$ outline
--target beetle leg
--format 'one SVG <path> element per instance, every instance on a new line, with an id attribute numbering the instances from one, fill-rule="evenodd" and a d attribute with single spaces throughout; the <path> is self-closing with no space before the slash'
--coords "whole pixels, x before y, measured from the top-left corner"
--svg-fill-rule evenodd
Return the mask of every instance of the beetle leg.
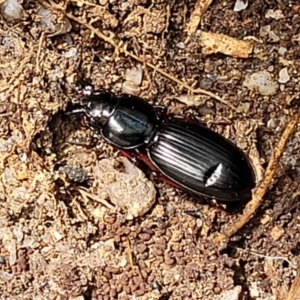
<path id="1" fill-rule="evenodd" d="M 136 151 L 132 150 L 125 150 L 121 149 L 119 150 L 121 154 L 125 157 L 129 159 L 129 160 L 132 164 L 137 165 L 138 163 L 138 158 L 135 156 L 137 155 Z"/>
<path id="2" fill-rule="evenodd" d="M 195 122 L 199 123 L 195 116 L 193 114 L 189 113 L 186 114 L 184 119 L 189 122 Z"/>
<path id="3" fill-rule="evenodd" d="M 121 154 L 127 158 L 135 165 L 137 165 L 139 161 L 140 161 L 144 162 L 155 175 L 157 177 L 168 184 L 182 191 L 182 187 L 174 182 L 170 179 L 158 171 L 157 169 L 145 153 L 142 152 L 137 149 L 133 149 L 135 150 L 120 150 Z"/>
<path id="4" fill-rule="evenodd" d="M 85 114 L 85 111 L 87 111 L 83 108 L 77 108 L 79 109 L 75 109 L 68 111 L 64 112 L 65 115 L 72 115 Z"/>

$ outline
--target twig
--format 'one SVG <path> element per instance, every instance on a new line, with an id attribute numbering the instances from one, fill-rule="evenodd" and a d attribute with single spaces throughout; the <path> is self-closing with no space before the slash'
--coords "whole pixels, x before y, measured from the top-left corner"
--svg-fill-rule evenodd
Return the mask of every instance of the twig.
<path id="1" fill-rule="evenodd" d="M 110 204 L 106 201 L 93 195 L 85 190 L 84 189 L 83 187 L 79 188 L 78 190 L 83 197 L 85 198 L 89 198 L 93 200 L 102 204 L 108 208 L 113 211 L 115 210 L 115 207 L 114 206 Z"/>
<path id="2" fill-rule="evenodd" d="M 40 68 L 40 57 L 42 46 L 44 39 L 45 35 L 43 31 L 42 33 L 39 41 L 38 49 L 36 57 L 36 71 L 39 72 Z"/>
<path id="3" fill-rule="evenodd" d="M 300 92 L 299 92 L 297 93 L 296 93 L 292 96 L 291 97 L 287 102 L 288 105 L 290 105 L 294 99 L 298 98 L 300 96 Z"/>
<path id="4" fill-rule="evenodd" d="M 5 113 L 1 113 L 0 115 L 1 119 L 3 117 L 11 116 L 14 114 L 11 112 L 7 112 Z"/>
<path id="5" fill-rule="evenodd" d="M 156 72 L 160 73 L 167 78 L 175 82 L 180 86 L 184 87 L 190 92 L 196 94 L 202 94 L 211 97 L 228 106 L 232 109 L 236 111 L 238 110 L 234 106 L 224 99 L 213 93 L 200 88 L 196 89 L 192 88 L 186 83 L 156 66 L 148 62 L 146 62 L 141 58 L 122 47 L 113 39 L 113 36 L 107 36 L 102 32 L 91 25 L 68 13 L 65 15 L 70 19 L 84 26 L 90 30 L 94 34 L 106 42 L 110 44 L 115 48 L 118 53 L 123 53 L 143 64 L 145 64 Z"/>
<path id="6" fill-rule="evenodd" d="M 187 44 L 195 33 L 203 15 L 206 11 L 209 6 L 212 2 L 212 0 L 198 0 L 193 11 L 191 15 L 190 20 L 187 26 L 187 33 L 188 35 L 185 41 L 185 44 Z"/>
<path id="7" fill-rule="evenodd" d="M 272 182 L 278 164 L 284 150 L 287 142 L 293 132 L 294 128 L 299 120 L 299 115 L 296 113 L 291 119 L 287 125 L 281 137 L 272 154 L 263 179 L 253 193 L 252 199 L 246 206 L 243 214 L 233 223 L 235 224 L 225 230 L 224 233 L 219 234 L 214 240 L 217 242 L 221 242 L 229 238 L 245 225 L 253 216 L 258 207 L 262 204 L 264 196 L 268 188 Z"/>
<path id="8" fill-rule="evenodd" d="M 133 262 L 132 249 L 131 244 L 129 239 L 127 237 L 126 242 L 126 250 L 129 262 L 134 275 L 136 275 L 136 272 L 135 267 Z"/>

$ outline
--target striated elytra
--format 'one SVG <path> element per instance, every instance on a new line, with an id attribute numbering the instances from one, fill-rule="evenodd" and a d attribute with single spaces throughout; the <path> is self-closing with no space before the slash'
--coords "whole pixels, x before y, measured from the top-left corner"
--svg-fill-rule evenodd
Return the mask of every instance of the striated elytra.
<path id="1" fill-rule="evenodd" d="M 66 113 L 70 115 L 83 115 L 91 126 L 98 130 L 106 141 L 124 152 L 137 154 L 136 157 L 141 159 L 149 165 L 153 170 L 157 170 L 169 182 L 194 195 L 214 198 L 220 201 L 243 201 L 251 198 L 251 191 L 255 185 L 255 176 L 251 163 L 242 150 L 219 134 L 197 123 L 178 118 L 172 118 L 158 114 L 156 108 L 137 96 L 122 94 L 118 96 L 111 92 L 106 91 L 93 91 Z"/>

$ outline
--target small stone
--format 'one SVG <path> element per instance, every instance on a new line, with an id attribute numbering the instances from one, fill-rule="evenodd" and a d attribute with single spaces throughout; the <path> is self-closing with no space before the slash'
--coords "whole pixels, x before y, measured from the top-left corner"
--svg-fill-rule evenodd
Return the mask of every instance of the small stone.
<path id="1" fill-rule="evenodd" d="M 101 191 L 105 191 L 109 196 L 110 200 L 116 208 L 121 210 L 125 213 L 125 217 L 127 220 L 131 220 L 136 217 L 141 216 L 147 212 L 153 205 L 156 199 L 156 191 L 153 182 L 147 179 L 140 169 L 131 164 L 126 158 L 119 158 L 124 167 L 124 172 L 117 171 L 114 166 L 114 160 L 105 159 L 98 161 L 97 165 L 93 169 L 94 178 L 99 184 L 99 190 L 97 194 L 100 194 Z M 124 235 L 124 231 L 117 233 L 117 235 Z"/>
<path id="2" fill-rule="evenodd" d="M 16 0 L 6 0 L 1 6 L 1 12 L 4 18 L 8 21 L 18 20 L 22 18 L 24 11 L 22 7 L 18 1 Z"/>
<path id="3" fill-rule="evenodd" d="M 64 17 L 62 22 L 60 22 L 56 23 L 56 16 L 51 12 L 53 11 L 41 7 L 37 12 L 40 19 L 41 26 L 46 32 L 51 34 L 51 36 L 61 35 L 71 31 L 72 27 L 71 23 L 70 23 L 69 19 L 65 18 Z"/>
<path id="4" fill-rule="evenodd" d="M 262 37 L 264 37 L 268 36 L 270 31 L 271 27 L 270 25 L 265 25 L 267 26 L 262 26 L 260 29 L 260 36 Z"/>
<path id="5" fill-rule="evenodd" d="M 265 17 L 268 18 L 273 18 L 271 19 L 279 20 L 285 18 L 285 16 L 283 14 L 282 10 L 277 10 L 269 9 L 266 14 Z"/>
<path id="6" fill-rule="evenodd" d="M 100 0 L 99 3 L 100 5 L 105 6 L 108 2 L 108 0 Z"/>
<path id="7" fill-rule="evenodd" d="M 250 295 L 251 297 L 256 299 L 257 298 L 260 296 L 260 292 L 259 290 L 256 282 L 254 282 L 250 285 L 249 289 Z"/>
<path id="8" fill-rule="evenodd" d="M 78 52 L 76 48 L 74 47 L 72 48 L 71 48 L 62 55 L 66 58 L 71 58 L 76 56 Z"/>
<path id="9" fill-rule="evenodd" d="M 119 262 L 119 267 L 124 268 L 127 264 L 127 259 L 124 257 L 122 257 Z"/>
<path id="10" fill-rule="evenodd" d="M 147 241 L 151 239 L 151 235 L 147 233 L 141 233 L 140 235 L 139 233 L 139 238 L 144 241 Z"/>
<path id="11" fill-rule="evenodd" d="M 180 42 L 176 44 L 176 47 L 180 49 L 185 49 L 185 44 L 182 42 Z"/>
<path id="12" fill-rule="evenodd" d="M 252 74 L 245 79 L 243 83 L 243 85 L 247 87 L 252 90 L 257 90 L 261 95 L 266 96 L 274 95 L 277 91 L 279 87 L 278 83 L 273 80 L 270 73 L 264 70 L 265 71 L 260 71 Z"/>
<path id="13" fill-rule="evenodd" d="M 248 0 L 236 0 L 234 8 L 234 11 L 237 12 L 241 11 L 247 8 L 248 4 Z"/>
<path id="14" fill-rule="evenodd" d="M 174 265 L 175 261 L 175 259 L 170 257 L 166 257 L 165 260 L 165 264 L 168 265 Z"/>
<path id="15" fill-rule="evenodd" d="M 278 241 L 284 234 L 285 232 L 283 228 L 278 226 L 276 226 L 272 228 L 271 232 L 271 236 L 274 241 Z"/>
<path id="16" fill-rule="evenodd" d="M 279 77 L 278 82 L 281 83 L 286 83 L 290 80 L 290 76 L 289 76 L 287 68 L 286 67 L 282 69 L 281 69 L 279 73 Z"/>
<path id="17" fill-rule="evenodd" d="M 261 224 L 265 225 L 266 224 L 270 222 L 270 216 L 268 215 L 263 216 L 260 220 Z"/>
<path id="18" fill-rule="evenodd" d="M 206 89 L 207 90 L 211 89 L 212 85 L 213 85 L 213 81 L 209 78 L 205 77 L 201 79 L 200 82 L 200 86 L 202 89 Z"/>
<path id="19" fill-rule="evenodd" d="M 129 81 L 133 83 L 138 86 L 141 84 L 143 75 L 142 68 L 139 66 L 138 66 L 130 69 L 126 70 L 125 79 L 127 81 Z"/>
<path id="20" fill-rule="evenodd" d="M 274 31 L 270 31 L 269 33 L 269 37 L 271 41 L 272 42 L 277 43 L 275 42 L 279 42 L 280 38 Z"/>
<path id="21" fill-rule="evenodd" d="M 136 95 L 136 96 L 140 94 L 141 90 L 138 85 L 137 85 L 134 83 L 130 81 L 125 81 L 122 85 L 122 92 L 130 95 Z"/>
<path id="22" fill-rule="evenodd" d="M 56 242 L 62 239 L 63 237 L 63 235 L 58 232 L 59 231 L 53 230 L 52 233 L 52 235 Z"/>
<path id="23" fill-rule="evenodd" d="M 236 300 L 240 299 L 240 295 L 241 297 L 242 290 L 241 286 L 236 286 L 231 290 L 222 292 L 216 299 L 219 300 Z"/>
<path id="24" fill-rule="evenodd" d="M 288 49 L 284 47 L 280 47 L 278 51 L 278 54 L 282 56 L 284 56 L 287 50 Z"/>

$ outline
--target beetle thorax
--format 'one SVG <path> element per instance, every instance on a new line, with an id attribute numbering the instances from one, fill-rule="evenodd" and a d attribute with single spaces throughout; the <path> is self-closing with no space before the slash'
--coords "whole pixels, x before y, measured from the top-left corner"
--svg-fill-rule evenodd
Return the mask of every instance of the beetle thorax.
<path id="1" fill-rule="evenodd" d="M 114 110 L 114 108 L 110 103 L 106 101 L 93 100 L 87 102 L 86 105 L 85 111 L 86 115 L 90 120 L 93 125 L 95 125 L 102 128 L 112 114 Z"/>

